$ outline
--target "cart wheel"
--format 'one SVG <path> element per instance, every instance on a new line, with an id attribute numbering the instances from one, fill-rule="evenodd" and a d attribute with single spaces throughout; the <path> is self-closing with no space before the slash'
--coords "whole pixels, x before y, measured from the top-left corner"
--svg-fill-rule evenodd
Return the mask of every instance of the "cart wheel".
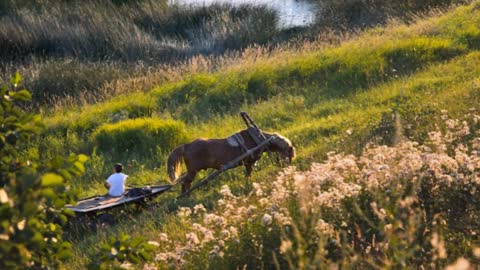
<path id="1" fill-rule="evenodd" d="M 142 211 L 143 209 L 147 209 L 148 207 L 148 205 L 146 199 L 143 199 L 135 202 L 137 212 L 138 211 Z"/>
<path id="2" fill-rule="evenodd" d="M 75 217 L 71 217 L 68 221 L 66 228 L 67 231 L 76 232 L 80 232 L 86 229 L 92 229 L 92 224 L 94 223 L 94 219 L 91 215 L 83 213 L 76 213 Z"/>
<path id="3" fill-rule="evenodd" d="M 103 214 L 98 215 L 96 219 L 97 220 L 96 225 L 102 227 L 108 226 L 112 226 L 116 224 L 115 219 L 113 215 L 111 214 L 105 213 L 101 213 Z"/>

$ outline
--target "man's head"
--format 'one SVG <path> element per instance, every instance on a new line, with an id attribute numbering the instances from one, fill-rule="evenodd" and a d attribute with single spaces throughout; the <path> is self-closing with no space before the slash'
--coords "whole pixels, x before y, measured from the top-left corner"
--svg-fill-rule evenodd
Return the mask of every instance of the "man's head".
<path id="1" fill-rule="evenodd" d="M 123 168 L 123 165 L 121 163 L 117 163 L 114 165 L 114 169 L 116 173 L 118 173 L 122 172 Z"/>

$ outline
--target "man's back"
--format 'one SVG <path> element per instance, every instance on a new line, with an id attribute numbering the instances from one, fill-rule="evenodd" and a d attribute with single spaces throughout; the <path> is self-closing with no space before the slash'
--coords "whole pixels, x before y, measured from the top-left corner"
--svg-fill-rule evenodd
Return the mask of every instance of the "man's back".
<path id="1" fill-rule="evenodd" d="M 107 182 L 110 186 L 109 191 L 109 195 L 114 196 L 121 196 L 125 191 L 125 186 L 126 178 L 129 176 L 122 173 L 113 173 L 107 180 Z"/>

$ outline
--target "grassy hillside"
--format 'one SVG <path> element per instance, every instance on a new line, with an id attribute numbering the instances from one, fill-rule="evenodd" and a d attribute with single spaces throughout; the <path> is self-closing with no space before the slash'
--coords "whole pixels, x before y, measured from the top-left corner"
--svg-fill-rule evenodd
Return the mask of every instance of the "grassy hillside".
<path id="1" fill-rule="evenodd" d="M 351 34 L 351 30 L 386 24 L 390 18 L 410 21 L 419 13 L 466 2 L 462 0 L 389 1 L 381 0 L 372 1 L 356 0 L 341 1 L 309 0 L 312 7 L 318 5 L 315 22 L 309 25 L 279 28 L 279 14 L 264 6 L 250 4 L 238 6 L 218 4 L 194 8 L 186 8 L 164 0 L 90 0 L 80 1 L 58 0 L 5 0 L 0 2 L 0 81 L 6 82 L 12 73 L 19 70 L 25 77 L 24 85 L 33 92 L 33 108 L 39 109 L 53 105 L 59 106 L 98 102 L 107 99 L 112 95 L 151 89 L 152 85 L 159 85 L 172 80 L 172 70 L 186 74 L 199 68 L 209 70 L 221 67 L 218 63 L 225 54 L 236 55 L 238 50 L 243 50 L 249 47 L 262 46 L 269 48 L 295 43 L 302 43 L 304 39 L 314 40 L 321 39 L 328 43 L 334 43 Z M 178 70 L 177 65 L 183 65 L 184 69 Z"/>
<path id="2" fill-rule="evenodd" d="M 279 132 L 292 140 L 297 147 L 298 157 L 294 164 L 297 168 L 282 173 L 264 157 L 255 169 L 251 184 L 246 186 L 241 169 L 235 169 L 186 199 L 174 200 L 175 193 L 166 194 L 159 199 L 158 207 L 142 213 L 120 213 L 121 223 L 111 228 L 71 235 L 76 256 L 65 267 L 80 269 L 90 260 L 98 258 L 100 243 L 105 243 L 113 232 L 121 231 L 160 243 L 155 253 L 157 258 L 147 264 L 163 268 L 209 268 L 213 269 L 260 268 L 302 268 L 312 265 L 320 269 L 332 265 L 368 268 L 417 268 L 422 265 L 440 268 L 463 256 L 476 263 L 478 240 L 472 234 L 477 232 L 476 224 L 478 195 L 478 167 L 474 133 L 478 128 L 476 114 L 480 97 L 480 2 L 475 2 L 409 25 L 394 25 L 369 30 L 336 46 L 322 46 L 314 43 L 304 47 L 282 48 L 266 53 L 242 54 L 215 71 L 185 74 L 146 91 L 123 94 L 93 105 L 56 110 L 45 114 L 48 130 L 37 143 L 39 149 L 26 151 L 25 155 L 47 158 L 57 153 L 81 152 L 90 155 L 85 175 L 72 185 L 85 196 L 103 192 L 102 183 L 116 161 L 124 163 L 132 185 L 166 180 L 165 159 L 175 145 L 197 137 L 224 137 L 244 127 L 237 113 L 242 110 L 249 112 L 262 129 Z M 386 144 L 395 146 L 364 149 L 367 143 Z M 377 183 L 365 176 L 368 172 L 377 176 Z M 465 125 L 472 131 L 467 134 L 460 132 Z M 136 140 L 141 141 L 141 147 L 131 147 Z M 445 135 L 433 136 L 437 128 Z M 430 150 L 409 142 L 428 145 Z M 466 118 L 465 124 L 452 120 Z M 475 165 L 473 170 L 468 169 L 467 162 Z M 325 161 L 310 168 L 311 163 Z M 333 156 L 332 152 L 348 154 Z M 406 164 L 411 160 L 419 161 L 414 164 Z"/>

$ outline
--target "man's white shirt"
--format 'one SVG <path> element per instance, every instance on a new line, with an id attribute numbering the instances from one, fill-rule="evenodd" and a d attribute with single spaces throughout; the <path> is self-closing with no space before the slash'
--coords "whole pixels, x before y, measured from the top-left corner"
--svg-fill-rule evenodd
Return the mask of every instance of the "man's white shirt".
<path id="1" fill-rule="evenodd" d="M 109 191 L 109 195 L 114 196 L 121 196 L 125 191 L 125 183 L 128 176 L 122 173 L 114 173 L 108 178 L 106 182 L 111 185 L 110 186 Z"/>

